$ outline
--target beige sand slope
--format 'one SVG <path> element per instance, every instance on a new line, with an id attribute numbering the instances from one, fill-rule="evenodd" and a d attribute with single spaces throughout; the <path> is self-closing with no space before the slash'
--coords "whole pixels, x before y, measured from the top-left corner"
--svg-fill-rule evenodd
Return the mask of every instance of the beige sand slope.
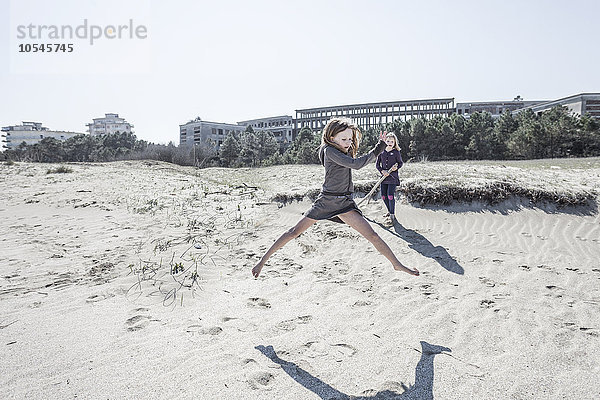
<path id="1" fill-rule="evenodd" d="M 363 211 L 402 261 L 423 271 L 419 278 L 396 272 L 367 241 L 346 226 L 321 221 L 273 256 L 257 281 L 251 278 L 250 269 L 273 241 L 300 218 L 311 202 L 305 201 L 284 206 L 269 202 L 272 187 L 288 171 L 284 166 L 261 170 L 263 187 L 255 189 L 250 181 L 223 169 L 194 170 L 156 162 L 123 162 L 98 165 L 73 164 L 71 173 L 47 174 L 48 165 L 22 164 L 0 167 L 2 237 L 0 251 L 0 394 L 7 399 L 103 398 L 294 399 L 368 398 L 375 399 L 599 399 L 600 395 L 600 220 L 596 212 L 568 209 L 558 212 L 506 203 L 491 210 L 480 207 L 419 208 L 400 203 L 396 214 L 401 224 L 389 230 L 377 224 L 382 213 L 382 202 L 370 202 Z M 305 180 L 318 187 L 321 177 L 312 169 L 306 171 Z"/>

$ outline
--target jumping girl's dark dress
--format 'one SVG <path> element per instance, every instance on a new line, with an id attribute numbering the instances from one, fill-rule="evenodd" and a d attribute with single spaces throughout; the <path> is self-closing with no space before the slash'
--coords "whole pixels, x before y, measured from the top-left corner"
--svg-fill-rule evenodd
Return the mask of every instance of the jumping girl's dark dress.
<path id="1" fill-rule="evenodd" d="M 359 169 L 375 159 L 383 150 L 386 146 L 385 141 L 380 141 L 377 145 L 366 154 L 355 159 L 331 145 L 327 144 L 322 145 L 319 149 L 319 158 L 322 164 L 325 168 L 325 180 L 323 184 L 321 192 L 309 210 L 304 214 L 306 217 L 318 220 L 328 219 L 335 222 L 344 223 L 337 215 L 347 212 L 353 209 L 361 213 L 353 199 L 354 188 L 352 180 L 351 169 Z"/>

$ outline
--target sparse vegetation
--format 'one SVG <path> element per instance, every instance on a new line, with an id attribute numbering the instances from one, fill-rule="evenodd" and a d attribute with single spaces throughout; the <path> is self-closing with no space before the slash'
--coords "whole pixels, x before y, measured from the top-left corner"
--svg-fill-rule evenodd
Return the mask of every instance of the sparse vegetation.
<path id="1" fill-rule="evenodd" d="M 480 202 L 484 204 L 497 204 L 512 197 L 536 204 L 547 203 L 563 206 L 592 204 L 600 193 L 600 158 L 570 158 L 566 159 L 555 159 L 512 161 L 460 161 L 408 162 L 399 171 L 401 183 L 397 190 L 410 202 L 418 204 L 434 204 L 445 205 L 455 202 Z M 236 176 L 238 180 L 251 182 L 269 193 L 271 201 L 286 203 L 306 199 L 313 200 L 318 196 L 323 177 L 323 167 L 319 165 L 304 165 L 302 166 L 283 166 L 237 171 Z M 364 194 L 368 192 L 378 179 L 378 174 L 374 167 L 367 167 L 353 172 L 355 192 Z M 285 189 L 280 186 L 281 181 L 291 182 Z"/>
<path id="2" fill-rule="evenodd" d="M 47 170 L 47 174 L 58 173 L 70 173 L 74 171 L 70 168 L 66 166 L 60 166 L 53 169 L 49 169 Z"/>

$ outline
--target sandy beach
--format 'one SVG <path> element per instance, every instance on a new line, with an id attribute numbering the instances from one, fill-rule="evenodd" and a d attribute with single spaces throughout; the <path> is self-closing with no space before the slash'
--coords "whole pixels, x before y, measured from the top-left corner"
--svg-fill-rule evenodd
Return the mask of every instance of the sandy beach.
<path id="1" fill-rule="evenodd" d="M 421 270 L 419 278 L 398 272 L 366 240 L 346 225 L 321 221 L 276 253 L 256 280 L 249 272 L 269 246 L 310 207 L 311 199 L 283 204 L 272 200 L 281 181 L 293 170 L 301 191 L 318 189 L 322 182 L 322 166 L 284 166 L 238 171 L 216 168 L 199 170 L 151 161 L 124 161 L 104 164 L 69 164 L 70 173 L 46 173 L 57 165 L 20 163 L 0 166 L 0 218 L 3 232 L 0 247 L 0 397 L 8 399 L 165 399 L 600 399 L 600 236 L 600 217 L 596 207 L 565 208 L 528 204 L 515 198 L 494 206 L 475 204 L 419 207 L 399 197 L 396 214 L 399 224 L 389 229 L 381 224 L 384 206 L 376 199 L 360 208 L 403 263 Z M 576 182 L 590 190 L 598 190 L 600 167 L 574 171 L 559 167 L 539 175 L 550 181 Z M 374 180 L 374 168 L 355 176 L 357 182 Z"/>

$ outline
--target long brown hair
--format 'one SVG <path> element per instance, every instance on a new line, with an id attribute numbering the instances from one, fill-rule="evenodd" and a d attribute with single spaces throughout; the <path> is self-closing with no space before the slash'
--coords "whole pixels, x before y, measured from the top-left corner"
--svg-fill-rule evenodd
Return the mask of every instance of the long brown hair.
<path id="1" fill-rule="evenodd" d="M 358 150 L 362 134 L 358 126 L 350 118 L 344 117 L 334 117 L 328 121 L 322 132 L 322 139 L 321 141 L 322 145 L 329 144 L 339 149 L 338 145 L 333 142 L 332 138 L 339 133 L 349 128 L 353 131 L 352 139 L 352 143 L 347 153 L 354 158 Z"/>

